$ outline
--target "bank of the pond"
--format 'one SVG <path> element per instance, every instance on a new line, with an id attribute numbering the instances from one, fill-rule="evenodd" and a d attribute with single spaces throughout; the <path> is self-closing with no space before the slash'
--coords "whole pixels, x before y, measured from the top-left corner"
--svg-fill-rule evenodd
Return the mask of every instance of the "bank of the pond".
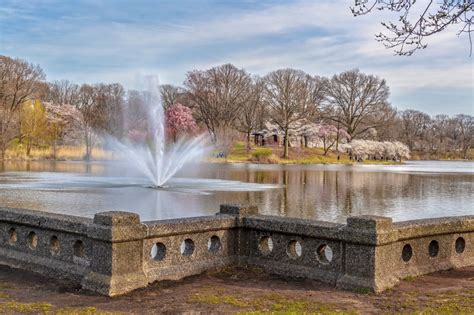
<path id="1" fill-rule="evenodd" d="M 186 313 L 243 314 L 385 314 L 474 314 L 474 267 L 440 272 L 416 278 L 406 279 L 393 289 L 377 295 L 362 291 L 342 291 L 318 282 L 283 278 L 266 274 L 257 269 L 229 269 L 188 278 L 181 281 L 156 283 L 144 289 L 138 290 L 124 296 L 109 298 L 78 290 L 64 282 L 59 282 L 25 271 L 20 272 L 0 265 L 0 314 L 16 314 L 20 313 L 41 314 L 145 314 L 159 313 L 178 314 Z"/>
<path id="2" fill-rule="evenodd" d="M 282 158 L 283 154 L 283 147 L 252 147 L 248 150 L 243 143 L 236 143 L 230 151 L 227 156 L 209 158 L 208 160 L 211 162 L 221 163 L 225 162 L 230 163 L 247 163 L 270 164 L 374 164 L 387 165 L 400 164 L 400 161 L 372 160 L 365 160 L 360 162 L 350 159 L 349 155 L 344 153 L 330 151 L 326 152 L 320 148 L 289 148 L 289 158 Z"/>
<path id="3" fill-rule="evenodd" d="M 329 151 L 325 153 L 323 149 L 319 148 L 289 148 L 289 158 L 282 158 L 283 152 L 283 148 L 279 147 L 261 147 L 253 146 L 248 150 L 244 143 L 238 142 L 233 145 L 225 158 L 219 151 L 212 152 L 212 156 L 205 160 L 212 163 L 247 163 L 270 164 L 362 164 L 391 165 L 400 164 L 404 162 L 389 160 L 366 160 L 359 162 L 350 159 L 349 155 L 344 153 Z M 6 161 L 40 161 L 45 160 L 68 161 L 83 161 L 85 149 L 83 146 L 58 146 L 54 153 L 52 148 L 33 148 L 27 157 L 25 150 L 18 148 L 7 150 L 6 157 Z M 91 160 L 96 161 L 102 161 L 113 160 L 117 158 L 115 153 L 99 148 L 93 148 Z M 411 155 L 413 160 L 465 161 L 459 158 L 448 156 L 432 156 L 422 155 L 415 152 Z M 468 159 L 467 161 L 472 161 L 472 159 Z"/>

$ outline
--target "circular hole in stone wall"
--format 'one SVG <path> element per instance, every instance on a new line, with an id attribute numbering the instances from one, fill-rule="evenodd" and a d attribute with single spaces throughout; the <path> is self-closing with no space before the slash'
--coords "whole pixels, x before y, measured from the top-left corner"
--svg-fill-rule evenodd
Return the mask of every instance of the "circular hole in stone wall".
<path id="1" fill-rule="evenodd" d="M 269 236 L 265 236 L 261 238 L 258 247 L 259 251 L 264 255 L 267 255 L 271 253 L 273 249 L 273 241 L 271 237 Z"/>
<path id="2" fill-rule="evenodd" d="M 27 239 L 28 245 L 29 248 L 34 250 L 35 249 L 36 249 L 38 242 L 38 237 L 35 232 L 30 232 L 28 235 Z"/>
<path id="3" fill-rule="evenodd" d="M 15 229 L 16 228 L 10 228 L 9 233 L 9 244 L 13 245 L 17 243 L 17 233 Z"/>
<path id="4" fill-rule="evenodd" d="M 213 235 L 208 241 L 208 248 L 209 252 L 214 253 L 216 253 L 221 249 L 222 245 L 219 237 L 215 235 Z"/>
<path id="5" fill-rule="evenodd" d="M 438 256 L 439 250 L 439 244 L 436 240 L 432 240 L 429 245 L 429 249 L 428 247 L 430 257 L 434 257 Z"/>
<path id="6" fill-rule="evenodd" d="M 81 257 L 81 258 L 85 257 L 85 246 L 83 242 L 84 241 L 78 240 L 74 243 L 73 250 L 73 255 L 77 257 Z"/>
<path id="7" fill-rule="evenodd" d="M 57 255 L 59 253 L 60 249 L 60 244 L 59 240 L 57 236 L 53 235 L 50 240 L 50 253 L 53 255 Z"/>
<path id="8" fill-rule="evenodd" d="M 195 247 L 193 240 L 189 239 L 185 239 L 181 244 L 181 248 L 180 248 L 182 256 L 190 256 L 193 254 Z"/>
<path id="9" fill-rule="evenodd" d="M 151 249 L 151 253 L 150 253 L 152 258 L 157 261 L 160 261 L 164 259 L 166 255 L 166 247 L 163 243 L 159 242 L 154 244 L 153 245 Z"/>
<path id="10" fill-rule="evenodd" d="M 287 253 L 290 258 L 295 259 L 296 259 L 302 256 L 302 247 L 299 241 L 293 240 L 289 242 L 287 246 Z"/>
<path id="11" fill-rule="evenodd" d="M 464 252 L 465 248 L 465 242 L 464 238 L 460 237 L 456 239 L 455 244 L 455 249 L 458 254 L 460 254 Z"/>
<path id="12" fill-rule="evenodd" d="M 318 261 L 323 264 L 328 264 L 332 261 L 333 257 L 333 252 L 332 248 L 328 245 L 327 244 L 323 244 L 318 247 L 317 252 L 316 251 Z"/>
<path id="13" fill-rule="evenodd" d="M 404 262 L 406 262 L 410 261 L 413 255 L 413 253 L 412 248 L 410 244 L 405 244 L 402 250 L 402 258 Z"/>

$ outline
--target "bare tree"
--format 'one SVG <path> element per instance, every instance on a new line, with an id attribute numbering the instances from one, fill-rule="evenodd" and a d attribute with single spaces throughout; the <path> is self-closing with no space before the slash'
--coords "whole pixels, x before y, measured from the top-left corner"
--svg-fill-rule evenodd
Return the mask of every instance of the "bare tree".
<path id="1" fill-rule="evenodd" d="M 188 91 L 189 97 L 198 116 L 198 120 L 206 125 L 213 141 L 216 143 L 220 140 L 225 142 L 230 133 L 235 121 L 240 115 L 249 95 L 248 91 L 252 83 L 250 75 L 244 70 L 238 69 L 234 66 L 230 64 L 226 64 L 203 71 L 196 70 L 188 73 L 185 82 L 185 86 Z"/>
<path id="2" fill-rule="evenodd" d="M 470 148 L 472 148 L 474 137 L 474 117 L 469 115 L 460 114 L 455 117 L 455 119 L 459 135 L 460 135 L 459 139 L 460 145 L 462 152 L 464 160 L 467 158 L 467 153 Z"/>
<path id="3" fill-rule="evenodd" d="M 124 115 L 128 116 L 124 121 L 124 129 L 129 132 L 134 129 L 140 129 L 147 130 L 147 119 L 148 111 L 146 105 L 146 100 L 147 96 L 145 94 L 148 92 L 133 90 L 128 90 L 127 94 Z"/>
<path id="4" fill-rule="evenodd" d="M 472 56 L 472 42 L 471 35 L 473 31 L 472 26 L 474 22 L 474 1 L 470 0 L 419 1 L 411 0 L 354 0 L 355 6 L 351 8 L 352 12 L 355 16 L 363 15 L 371 12 L 374 10 L 386 10 L 398 13 L 399 17 L 398 22 L 381 22 L 388 34 L 382 33 L 376 34 L 376 40 L 382 43 L 386 48 L 393 49 L 397 55 L 411 55 L 416 51 L 420 49 L 425 49 L 428 45 L 423 41 L 427 38 L 446 29 L 449 25 L 458 25 L 458 35 L 467 34 L 470 45 L 470 52 Z"/>
<path id="5" fill-rule="evenodd" d="M 122 85 L 118 83 L 111 84 L 98 84 L 94 86 L 97 93 L 96 111 L 100 113 L 102 117 L 97 117 L 94 123 L 94 128 L 98 131 L 121 138 L 123 131 L 123 110 L 125 102 L 125 91 Z"/>
<path id="6" fill-rule="evenodd" d="M 20 59 L 13 59 L 9 57 L 0 55 L 0 160 L 5 159 L 5 152 L 12 139 L 19 135 L 19 109 L 22 104 L 30 98 L 32 98 L 38 87 L 38 82 L 44 80 L 45 76 L 41 68 Z"/>
<path id="7" fill-rule="evenodd" d="M 302 71 L 293 69 L 281 69 L 272 72 L 264 77 L 265 86 L 264 95 L 265 102 L 268 106 L 270 119 L 281 128 L 284 133 L 284 150 L 283 157 L 288 159 L 289 137 L 290 130 L 299 128 L 302 121 L 313 118 L 324 96 L 324 88 L 321 79 L 317 77 L 312 77 L 308 74 Z"/>
<path id="8" fill-rule="evenodd" d="M 48 87 L 45 99 L 45 101 L 50 102 L 56 105 L 73 104 L 77 96 L 79 89 L 78 85 L 67 80 L 61 80 L 59 81 L 54 81 L 48 84 Z"/>
<path id="9" fill-rule="evenodd" d="M 262 125 L 263 116 L 264 114 L 265 108 L 263 100 L 264 82 L 260 78 L 256 78 L 252 84 L 248 92 L 249 94 L 247 101 L 243 104 L 242 111 L 238 118 L 237 118 L 235 126 L 238 131 L 245 133 L 246 137 L 246 146 L 248 151 L 250 148 L 251 133 Z"/>
<path id="10" fill-rule="evenodd" d="M 356 70 L 351 70 L 333 76 L 330 80 L 325 80 L 326 92 L 326 105 L 333 108 L 325 112 L 330 113 L 329 119 L 342 126 L 352 139 L 359 137 L 373 128 L 377 128 L 381 126 L 387 121 L 393 118 L 395 113 L 388 102 L 389 89 L 384 80 L 372 75 L 367 75 Z"/>
<path id="11" fill-rule="evenodd" d="M 78 123 L 83 135 L 86 148 L 86 152 L 84 156 L 84 160 L 89 161 L 92 156 L 92 151 L 97 139 L 97 135 L 94 129 L 103 127 L 103 113 L 99 110 L 101 109 L 98 105 L 98 92 L 96 87 L 86 84 L 84 84 L 80 87 L 78 96 L 74 104 L 81 114 L 78 118 Z"/>
<path id="12" fill-rule="evenodd" d="M 416 149 L 417 141 L 421 141 L 424 137 L 426 132 L 430 125 L 431 121 L 430 116 L 425 113 L 415 110 L 405 110 L 400 113 L 401 125 L 401 135 L 403 140 L 408 146 L 410 150 Z"/>
<path id="13" fill-rule="evenodd" d="M 165 110 L 171 106 L 177 103 L 186 103 L 182 101 L 185 96 L 186 92 L 184 88 L 177 86 L 175 86 L 170 84 L 160 85 L 160 91 L 162 104 Z"/>

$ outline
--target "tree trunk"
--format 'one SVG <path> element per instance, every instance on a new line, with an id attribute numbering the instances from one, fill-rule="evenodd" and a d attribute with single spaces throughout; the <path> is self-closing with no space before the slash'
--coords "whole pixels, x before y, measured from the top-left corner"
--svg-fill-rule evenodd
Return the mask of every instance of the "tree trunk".
<path id="1" fill-rule="evenodd" d="M 53 141 L 53 159 L 56 160 L 57 158 L 57 142 L 55 138 Z"/>
<path id="2" fill-rule="evenodd" d="M 251 137 L 251 131 L 248 131 L 247 134 L 247 144 L 246 149 L 247 147 L 247 152 L 249 152 L 251 148 L 251 143 L 250 145 Z"/>
<path id="3" fill-rule="evenodd" d="M 30 140 L 28 140 L 27 143 L 26 147 L 26 151 L 27 157 L 30 157 L 31 149 L 32 145 L 32 141 Z"/>
<path id="4" fill-rule="evenodd" d="M 85 133 L 85 137 L 86 153 L 84 157 L 85 162 L 86 161 L 90 161 L 91 157 L 91 144 L 89 132 L 86 131 Z"/>
<path id="5" fill-rule="evenodd" d="M 287 159 L 289 158 L 289 131 L 287 127 L 285 130 L 284 147 L 284 158 Z"/>

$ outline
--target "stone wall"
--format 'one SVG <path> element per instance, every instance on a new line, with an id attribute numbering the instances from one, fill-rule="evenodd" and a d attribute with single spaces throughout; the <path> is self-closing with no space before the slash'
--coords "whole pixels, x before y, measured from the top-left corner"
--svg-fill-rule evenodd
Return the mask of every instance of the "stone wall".
<path id="1" fill-rule="evenodd" d="M 124 212 L 107 212 L 96 214 L 93 220 L 89 219 L 27 210 L 0 208 L 0 264 L 41 273 L 51 277 L 67 279 L 87 289 L 109 296 L 120 295 L 155 281 L 177 279 L 230 265 L 258 266 L 269 272 L 286 276 L 316 279 L 346 289 L 365 288 L 378 292 L 393 286 L 401 279 L 440 270 L 474 265 L 474 216 L 418 220 L 395 223 L 389 218 L 373 216 L 350 217 L 345 224 L 276 217 L 259 215 L 256 207 L 232 205 L 224 205 L 216 216 L 155 221 L 142 223 L 136 214 Z"/>

